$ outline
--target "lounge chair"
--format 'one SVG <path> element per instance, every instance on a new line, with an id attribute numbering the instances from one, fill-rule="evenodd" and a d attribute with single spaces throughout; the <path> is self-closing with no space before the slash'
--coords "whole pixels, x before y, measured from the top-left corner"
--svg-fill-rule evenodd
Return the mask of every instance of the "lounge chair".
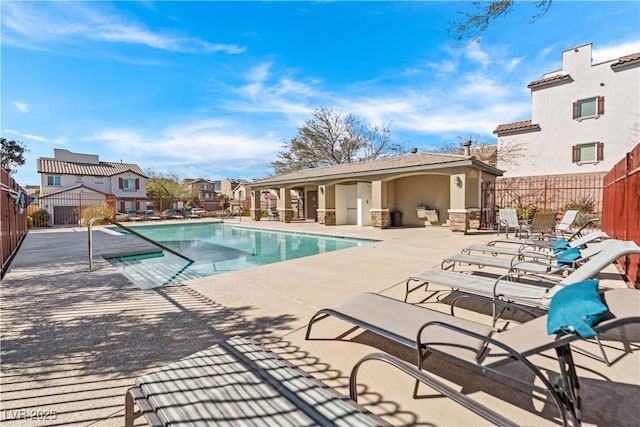
<path id="1" fill-rule="evenodd" d="M 502 254 L 505 255 L 517 256 L 523 252 L 529 252 L 539 250 L 552 249 L 555 241 L 531 240 L 522 241 L 514 240 L 497 239 L 489 242 L 484 245 L 475 244 L 464 247 L 461 252 L 470 254 L 472 252 L 490 253 L 494 255 Z M 566 239 L 567 247 L 571 248 L 576 247 L 581 248 L 592 242 L 602 241 L 610 238 L 605 232 L 599 231 L 596 231 L 574 239 Z M 509 245 L 509 247 L 502 245 L 504 244 Z"/>
<path id="2" fill-rule="evenodd" d="M 132 221 L 142 221 L 143 219 L 144 218 L 140 217 L 135 209 L 128 209 L 126 210 L 127 214 L 127 220 Z"/>
<path id="3" fill-rule="evenodd" d="M 386 426 L 391 425 L 271 352 L 251 341 L 240 337 L 235 337 L 161 368 L 156 372 L 137 378 L 135 386 L 128 390 L 125 399 L 125 426 L 132 427 L 135 419 L 143 415 L 150 426 L 185 425 L 242 425 L 265 426 L 283 425 L 296 426 Z"/>
<path id="4" fill-rule="evenodd" d="M 580 211 L 574 210 L 567 210 L 563 216 L 560 222 L 556 225 L 555 229 L 556 233 L 560 232 L 560 235 L 564 236 L 566 232 L 568 234 L 572 234 L 572 227 Z"/>
<path id="5" fill-rule="evenodd" d="M 500 229 L 504 228 L 507 240 L 509 236 L 509 229 L 513 229 L 516 237 L 520 236 L 522 229 L 522 225 L 518 219 L 516 209 L 499 209 L 500 219 L 498 223 L 498 236 L 500 233 Z"/>
<path id="6" fill-rule="evenodd" d="M 516 425 L 490 409 L 438 381 L 421 369 L 426 355 L 435 354 L 474 373 L 503 381 L 510 386 L 536 389 L 533 382 L 543 384 L 543 390 L 558 408 L 563 425 L 569 422 L 579 425 L 581 416 L 581 401 L 579 381 L 573 361 L 570 344 L 582 338 L 576 334 L 547 334 L 549 318 L 544 315 L 507 330 L 496 332 L 492 327 L 427 308 L 403 302 L 377 294 L 365 293 L 326 309 L 319 310 L 309 321 L 305 339 L 310 339 L 312 326 L 318 321 L 330 315 L 384 337 L 416 351 L 415 365 L 411 365 L 388 354 L 369 355 L 356 364 L 351 373 L 350 386 L 352 399 L 357 399 L 356 380 L 358 368 L 364 361 L 375 359 L 390 363 L 497 425 Z M 615 289 L 604 293 L 603 298 L 609 312 L 593 329 L 596 334 L 617 329 L 629 324 L 640 322 L 640 291 L 633 289 Z M 560 378 L 556 386 L 527 358 L 555 348 L 560 370 Z M 526 382 L 517 375 L 509 375 L 509 370 L 500 370 L 503 366 L 516 361 L 521 362 L 523 367 L 535 375 L 536 379 Z M 414 397 L 418 394 L 415 386 Z"/>
<path id="7" fill-rule="evenodd" d="M 540 309 L 546 310 L 553 295 L 567 285 L 574 284 L 594 277 L 603 269 L 613 262 L 624 256 L 632 254 L 640 254 L 640 247 L 632 241 L 620 241 L 619 244 L 613 245 L 593 256 L 581 266 L 560 281 L 556 281 L 541 277 L 529 275 L 535 281 L 529 282 L 510 280 L 516 274 L 508 273 L 497 278 L 464 273 L 434 268 L 412 275 L 406 281 L 405 302 L 409 294 L 423 287 L 427 291 L 430 283 L 469 293 L 489 297 L 493 303 L 493 320 L 495 325 L 498 314 L 495 303 L 500 300 L 533 306 Z M 412 282 L 420 282 L 412 288 Z"/>
<path id="8" fill-rule="evenodd" d="M 568 251 L 562 250 L 557 252 L 523 251 L 518 252 L 510 258 L 491 256 L 472 255 L 468 253 L 451 254 L 443 259 L 441 268 L 447 270 L 454 270 L 456 265 L 473 265 L 479 267 L 491 267 L 508 270 L 510 272 L 520 272 L 540 274 L 550 274 L 569 273 L 601 251 L 618 244 L 623 241 L 613 239 L 609 239 L 582 249 L 578 247 L 568 249 L 571 255 L 564 256 Z"/>

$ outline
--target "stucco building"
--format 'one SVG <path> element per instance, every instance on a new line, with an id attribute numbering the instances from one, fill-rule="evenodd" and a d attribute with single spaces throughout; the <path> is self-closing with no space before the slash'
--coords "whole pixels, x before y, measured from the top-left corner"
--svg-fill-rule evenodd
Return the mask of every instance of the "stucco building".
<path id="1" fill-rule="evenodd" d="M 528 86 L 531 91 L 531 119 L 497 126 L 494 132 L 498 137 L 498 149 L 505 152 L 518 146 L 521 153 L 518 159 L 498 159 L 497 167 L 505 171 L 504 177 L 514 177 L 568 174 L 602 174 L 610 170 L 640 140 L 640 53 L 635 53 L 601 63 L 593 64 L 591 43 L 562 51 L 562 69 L 545 73 L 541 79 L 530 82 Z"/>
<path id="2" fill-rule="evenodd" d="M 146 176 L 138 165 L 119 162 L 105 162 L 100 160 L 98 155 L 90 154 L 74 153 L 64 149 L 54 149 L 54 158 L 37 158 L 37 170 L 41 177 L 39 198 L 41 206 L 48 211 L 51 216 L 53 225 L 78 224 L 80 220 L 82 208 L 89 205 L 98 205 L 107 204 L 117 211 L 143 211 L 147 209 L 146 185 Z"/>
<path id="3" fill-rule="evenodd" d="M 481 188 L 484 182 L 495 180 L 503 172 L 469 155 L 469 145 L 464 155 L 422 153 L 371 161 L 302 170 L 251 182 L 251 215 L 254 220 L 261 220 L 260 197 L 263 190 L 271 190 L 278 194 L 277 209 L 281 221 L 289 222 L 294 217 L 290 190 L 295 189 L 302 195 L 305 217 L 327 225 L 353 225 L 386 228 L 392 225 L 392 220 L 400 214 L 403 225 L 427 225 L 426 213 L 437 214 L 437 220 L 429 220 L 429 225 L 448 224 L 455 231 L 466 231 L 471 228 L 478 228 L 479 220 L 483 209 L 492 209 L 492 201 L 483 201 Z"/>

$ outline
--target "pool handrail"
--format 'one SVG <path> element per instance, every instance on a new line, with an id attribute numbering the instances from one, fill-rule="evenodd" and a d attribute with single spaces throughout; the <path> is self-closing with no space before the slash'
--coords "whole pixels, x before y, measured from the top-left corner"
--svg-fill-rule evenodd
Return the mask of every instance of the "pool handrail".
<path id="1" fill-rule="evenodd" d="M 143 235 L 128 227 L 106 216 L 96 216 L 89 220 L 88 225 L 88 247 L 89 267 L 89 271 L 92 271 L 93 248 L 92 227 L 93 223 L 99 220 L 103 220 L 112 224 L 162 249 L 188 261 L 193 264 L 193 260 L 166 246 Z"/>

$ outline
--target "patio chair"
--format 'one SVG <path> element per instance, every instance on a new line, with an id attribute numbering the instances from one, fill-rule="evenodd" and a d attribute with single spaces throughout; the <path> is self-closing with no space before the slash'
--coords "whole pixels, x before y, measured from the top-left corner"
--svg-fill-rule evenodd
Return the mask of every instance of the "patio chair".
<path id="1" fill-rule="evenodd" d="M 278 210 L 276 206 L 272 206 L 268 208 L 268 212 L 267 210 L 269 220 L 278 221 L 279 221 L 279 215 Z"/>
<path id="2" fill-rule="evenodd" d="M 499 209 L 499 213 L 500 219 L 498 223 L 498 236 L 500 233 L 500 229 L 504 228 L 506 237 L 508 240 L 509 233 L 509 229 L 513 229 L 517 238 L 522 230 L 520 221 L 518 220 L 517 213 L 515 209 Z"/>
<path id="3" fill-rule="evenodd" d="M 551 299 L 558 291 L 568 285 L 574 284 L 594 277 L 606 267 L 620 258 L 632 254 L 640 254 L 640 247 L 634 241 L 622 241 L 601 251 L 560 281 L 553 280 L 535 275 L 528 275 L 522 276 L 521 272 L 505 274 L 496 278 L 483 275 L 483 276 L 433 268 L 410 276 L 406 282 L 405 296 L 404 301 L 406 302 L 409 294 L 423 287 L 427 292 L 429 284 L 433 284 L 472 294 L 489 297 L 493 304 L 493 319 L 494 325 L 499 315 L 496 305 L 496 301 L 505 301 L 532 306 L 540 309 L 547 310 Z M 524 281 L 513 281 L 514 276 L 523 277 L 532 280 Z M 420 282 L 412 288 L 412 282 Z"/>
<path id="4" fill-rule="evenodd" d="M 561 220 L 555 227 L 555 231 L 560 233 L 561 237 L 565 235 L 565 233 L 572 234 L 572 228 L 573 224 L 577 218 L 579 211 L 577 210 L 567 210 L 564 214 Z"/>
<path id="5" fill-rule="evenodd" d="M 319 310 L 309 321 L 305 339 L 310 339 L 312 326 L 318 321 L 329 316 L 340 319 L 416 351 L 415 365 L 411 365 L 391 355 L 382 353 L 366 356 L 355 365 L 350 375 L 350 391 L 353 400 L 357 399 L 357 372 L 362 362 L 375 359 L 390 363 L 422 382 L 497 425 L 516 425 L 491 409 L 465 395 L 463 391 L 456 390 L 427 374 L 423 369 L 423 362 L 428 355 L 433 354 L 465 369 L 466 375 L 470 373 L 500 380 L 509 386 L 544 392 L 557 408 L 563 425 L 580 424 L 582 402 L 579 382 L 572 356 L 571 343 L 583 338 L 575 333 L 548 331 L 558 316 L 564 319 L 559 324 L 579 324 L 582 315 L 588 315 L 587 304 L 597 298 L 600 305 L 598 318 L 607 309 L 606 316 L 591 328 L 595 334 L 617 330 L 616 339 L 625 339 L 625 326 L 640 323 L 640 291 L 633 289 L 615 289 L 603 293 L 604 307 L 595 292 L 578 304 L 557 304 L 549 315 L 542 316 L 506 330 L 497 331 L 486 325 L 420 306 L 406 303 L 382 295 L 367 293 L 358 295 L 332 307 Z M 530 361 L 530 357 L 555 349 L 560 375 L 556 384 Z M 521 372 L 502 368 L 514 362 L 520 362 L 522 367 L 534 375 L 535 379 L 521 377 Z M 567 295 L 566 300 L 575 301 L 575 295 Z M 583 285 L 576 285 L 577 293 L 582 291 Z M 577 318 L 571 320 L 571 310 Z M 418 383 L 413 396 L 417 397 Z M 539 388 L 533 384 L 543 384 Z"/>
<path id="6" fill-rule="evenodd" d="M 143 415 L 150 426 L 185 425 L 242 425 L 265 426 L 281 425 L 298 426 L 390 426 L 385 421 L 288 362 L 250 340 L 239 337 L 235 337 L 161 368 L 157 371 L 138 378 L 135 385 L 127 391 L 125 399 L 125 426 L 132 427 L 135 419 Z"/>
<path id="7" fill-rule="evenodd" d="M 551 212 L 536 212 L 530 225 L 525 223 L 521 224 L 520 227 L 521 231 L 526 231 L 530 240 L 536 235 L 539 239 L 544 239 L 554 232 L 554 228 L 556 223 L 555 219 L 556 217 L 555 213 Z"/>

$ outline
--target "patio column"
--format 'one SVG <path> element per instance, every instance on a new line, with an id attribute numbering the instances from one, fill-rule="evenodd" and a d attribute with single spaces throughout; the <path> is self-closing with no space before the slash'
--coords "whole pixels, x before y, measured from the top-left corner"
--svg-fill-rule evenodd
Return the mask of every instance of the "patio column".
<path id="1" fill-rule="evenodd" d="M 454 174 L 450 176 L 450 209 L 448 209 L 450 225 L 451 231 L 466 233 L 469 229 L 469 219 L 468 212 L 466 208 L 466 189 L 467 185 L 466 174 L 462 173 L 460 174 Z"/>
<path id="2" fill-rule="evenodd" d="M 278 207 L 279 219 L 281 222 L 290 223 L 293 217 L 293 210 L 291 206 L 291 192 L 290 188 L 283 187 L 279 189 L 280 195 L 278 199 Z"/>
<path id="3" fill-rule="evenodd" d="M 371 207 L 370 211 L 371 215 L 371 225 L 374 227 L 378 227 L 382 229 L 388 228 L 390 221 L 390 213 L 388 208 L 387 199 L 388 192 L 387 190 L 388 182 L 379 180 L 377 181 L 372 181 Z"/>
<path id="4" fill-rule="evenodd" d="M 318 222 L 327 226 L 332 225 L 336 225 L 335 204 L 335 185 L 318 185 Z"/>
<path id="5" fill-rule="evenodd" d="M 260 221 L 262 217 L 261 202 L 261 190 L 252 190 L 250 193 L 251 197 L 250 204 L 250 215 L 252 220 L 256 221 Z"/>

